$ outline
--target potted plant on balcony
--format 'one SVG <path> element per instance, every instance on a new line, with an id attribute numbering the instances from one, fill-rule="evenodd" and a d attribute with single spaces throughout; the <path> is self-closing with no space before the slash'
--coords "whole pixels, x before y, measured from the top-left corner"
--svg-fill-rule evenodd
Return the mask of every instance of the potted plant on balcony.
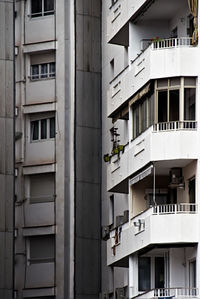
<path id="1" fill-rule="evenodd" d="M 124 152 L 124 145 L 119 144 L 118 147 L 119 152 L 122 151 L 120 152 Z"/>
<path id="2" fill-rule="evenodd" d="M 111 158 L 112 157 L 108 154 L 105 154 L 104 157 L 104 162 L 110 162 Z"/>

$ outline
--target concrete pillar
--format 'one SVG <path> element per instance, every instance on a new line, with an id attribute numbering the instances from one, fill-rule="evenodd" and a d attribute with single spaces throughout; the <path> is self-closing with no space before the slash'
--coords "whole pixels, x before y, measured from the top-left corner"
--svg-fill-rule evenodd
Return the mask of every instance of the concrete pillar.
<path id="1" fill-rule="evenodd" d="M 14 49 L 13 27 L 14 13 L 13 1 L 0 1 L 0 28 L 1 32 L 0 37 L 0 72 L 1 76 L 0 87 L 0 193 L 1 191 L 0 200 L 0 298 L 4 298 L 9 299 L 13 298 L 13 215 L 14 193 L 14 131 L 13 133 L 14 125 L 14 84 L 14 61 L 13 57 Z"/>
<path id="2" fill-rule="evenodd" d="M 133 298 L 132 297 L 137 295 L 138 293 L 138 255 L 136 254 L 132 254 L 134 255 L 129 256 L 129 298 Z"/>

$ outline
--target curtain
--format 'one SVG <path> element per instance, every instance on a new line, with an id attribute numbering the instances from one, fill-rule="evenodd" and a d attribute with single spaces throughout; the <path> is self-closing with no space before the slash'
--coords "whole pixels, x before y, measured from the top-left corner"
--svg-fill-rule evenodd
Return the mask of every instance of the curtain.
<path id="1" fill-rule="evenodd" d="M 198 40 L 198 31 L 197 27 L 198 29 L 197 20 L 197 1 L 199 0 L 188 0 L 188 3 L 190 11 L 194 18 L 193 23 L 194 21 L 194 31 L 192 37 L 192 44 L 195 45 L 197 44 Z"/>

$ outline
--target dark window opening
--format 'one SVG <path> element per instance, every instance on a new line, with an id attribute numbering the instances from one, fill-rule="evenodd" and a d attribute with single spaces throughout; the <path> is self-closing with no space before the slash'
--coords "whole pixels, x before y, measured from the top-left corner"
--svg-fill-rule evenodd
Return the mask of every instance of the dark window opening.
<path id="1" fill-rule="evenodd" d="M 167 91 L 158 91 L 158 122 L 167 122 Z"/>
<path id="2" fill-rule="evenodd" d="M 39 138 L 39 122 L 37 121 L 32 121 L 31 124 L 31 139 L 34 140 L 38 140 Z"/>
<path id="3" fill-rule="evenodd" d="M 193 178 L 189 181 L 189 202 L 191 203 L 195 203 L 195 177 Z"/>
<path id="4" fill-rule="evenodd" d="M 184 91 L 184 120 L 195 120 L 195 89 L 193 88 L 185 88 Z"/>
<path id="5" fill-rule="evenodd" d="M 138 268 L 139 274 L 138 272 L 139 278 L 139 291 L 145 291 L 150 290 L 151 286 L 151 282 L 150 284 L 151 278 L 150 272 L 151 268 L 151 258 L 149 257 L 139 257 L 138 262 Z"/>
<path id="6" fill-rule="evenodd" d="M 162 257 L 155 257 L 155 288 L 162 288 L 166 287 L 164 285 L 164 258 Z"/>
<path id="7" fill-rule="evenodd" d="M 54 0 L 32 0 L 31 3 L 31 16 L 32 18 L 44 16 L 54 14 Z"/>
<path id="8" fill-rule="evenodd" d="M 179 119 L 179 90 L 170 90 L 169 93 L 169 121 L 178 121 Z"/>

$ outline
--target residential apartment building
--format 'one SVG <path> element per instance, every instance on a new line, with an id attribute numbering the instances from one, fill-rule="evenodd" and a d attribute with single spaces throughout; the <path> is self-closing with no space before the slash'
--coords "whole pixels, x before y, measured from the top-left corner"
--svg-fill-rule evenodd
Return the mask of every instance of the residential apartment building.
<path id="1" fill-rule="evenodd" d="M 102 2 L 102 98 L 103 103 L 102 112 L 103 152 L 104 158 L 103 173 L 107 172 L 107 178 L 102 178 L 102 216 L 103 232 L 102 257 L 102 298 L 178 298 L 199 297 L 200 280 L 199 221 L 199 189 L 199 133 L 199 62 L 200 52 L 198 40 L 198 20 L 199 10 L 197 1 L 179 0 L 113 0 Z"/>
<path id="2" fill-rule="evenodd" d="M 15 298 L 43 299 L 86 298 L 98 298 L 100 289 L 100 173 L 101 145 L 100 138 L 101 134 L 100 79 L 101 66 L 100 31 L 100 0 L 84 1 L 49 0 L 15 1 L 14 19 L 15 23 L 15 89 L 16 93 L 15 114 L 15 217 L 14 282 Z"/>

